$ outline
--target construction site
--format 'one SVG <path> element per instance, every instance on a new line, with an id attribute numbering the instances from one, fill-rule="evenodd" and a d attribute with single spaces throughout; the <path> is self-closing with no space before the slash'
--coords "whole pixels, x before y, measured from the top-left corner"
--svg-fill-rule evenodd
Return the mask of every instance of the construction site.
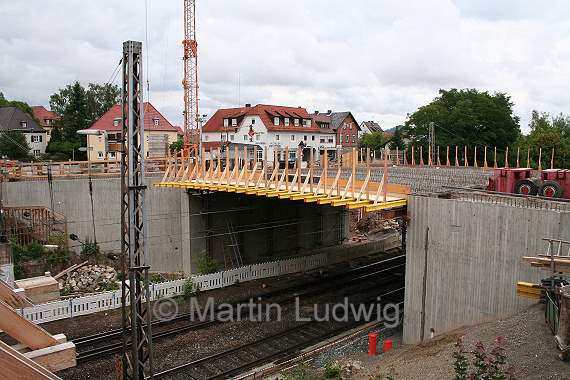
<path id="1" fill-rule="evenodd" d="M 96 148 L 86 161 L 3 163 L 0 183 L 0 379 L 383 379 L 373 368 L 399 364 L 406 378 L 447 378 L 436 367 L 449 367 L 452 371 L 451 355 L 445 364 L 426 364 L 465 335 L 461 329 L 502 321 L 514 330 L 521 320 L 536 322 L 527 329 L 540 332 L 546 350 L 519 367 L 517 378 L 570 379 L 570 169 L 555 168 L 554 152 L 540 150 L 539 157 L 532 157 L 530 148 L 516 151 L 516 162 L 509 162 L 509 152 L 501 154 L 501 147 L 437 146 L 433 125 L 429 128 L 428 143 L 392 149 L 386 143 L 379 152 L 353 144 L 347 132 L 334 132 L 334 121 L 342 116 L 345 125 L 352 115 L 310 113 L 300 107 L 257 105 L 221 110 L 203 126 L 199 108 L 196 0 L 179 1 L 184 4 L 183 73 L 184 94 L 182 149 L 170 151 L 166 126 L 148 138 L 146 112 L 159 113 L 144 101 L 144 43 L 127 39 L 120 47 L 121 106 L 113 110 L 108 123 L 117 121 L 111 137 L 95 125 L 79 131 L 105 148 Z M 540 375 L 542 363 L 550 361 L 549 368 L 557 374 Z M 332 141 L 335 133 L 347 133 L 344 145 Z M 299 143 L 280 129 L 290 128 L 301 140 Z M 156 115 L 151 124 L 163 127 L 166 123 Z M 519 346 L 529 346 L 528 337 L 520 337 Z M 315 377 L 294 377 L 297 373 L 314 373 Z M 94 152 L 103 149 L 104 159 L 97 158 Z M 370 310 L 366 318 L 354 310 Z M 241 144 L 230 133 L 245 137 Z M 517 352 L 507 358 L 516 361 Z"/>

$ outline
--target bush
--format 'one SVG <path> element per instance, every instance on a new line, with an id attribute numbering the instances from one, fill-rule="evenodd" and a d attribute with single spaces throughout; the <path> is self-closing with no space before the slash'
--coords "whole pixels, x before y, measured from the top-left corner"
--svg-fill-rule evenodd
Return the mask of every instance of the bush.
<path id="1" fill-rule="evenodd" d="M 107 291 L 119 290 L 119 286 L 116 280 L 114 279 L 112 279 L 107 282 L 103 284 L 102 285 L 102 290 Z"/>
<path id="2" fill-rule="evenodd" d="M 92 241 L 88 238 L 86 238 L 81 251 L 81 255 L 82 255 L 88 258 L 92 256 L 97 257 L 97 256 L 100 252 L 100 248 L 97 242 L 96 241 Z"/>
<path id="3" fill-rule="evenodd" d="M 466 351 L 463 345 L 462 339 L 458 338 L 455 345 L 456 350 L 453 354 L 455 375 L 454 380 L 514 380 L 515 370 L 513 366 L 507 366 L 505 353 L 504 340 L 502 337 L 498 337 L 494 348 L 488 353 L 480 340 L 476 345 L 474 351 Z M 472 362 L 469 361 L 468 356 L 472 356 Z"/>
<path id="4" fill-rule="evenodd" d="M 341 372 L 343 368 L 341 364 L 335 362 L 331 362 L 326 364 L 324 372 L 324 376 L 327 378 L 338 379 L 340 379 Z"/>
<path id="5" fill-rule="evenodd" d="M 188 277 L 184 282 L 182 287 L 183 291 L 183 297 L 187 299 L 188 298 L 189 298 L 196 293 L 199 289 L 198 285 L 196 284 L 192 278 L 193 277 Z"/>
<path id="6" fill-rule="evenodd" d="M 219 271 L 219 262 L 216 260 L 210 257 L 206 254 L 202 254 L 196 261 L 196 265 L 200 274 L 207 274 L 214 273 L 218 271 Z"/>

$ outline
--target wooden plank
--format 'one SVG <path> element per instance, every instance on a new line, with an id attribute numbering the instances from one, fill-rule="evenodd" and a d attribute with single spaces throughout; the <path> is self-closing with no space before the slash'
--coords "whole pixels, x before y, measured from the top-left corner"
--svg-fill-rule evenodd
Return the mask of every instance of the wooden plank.
<path id="1" fill-rule="evenodd" d="M 47 331 L 36 325 L 15 311 L 5 302 L 0 300 L 0 329 L 18 341 L 35 350 L 47 347 L 52 346 L 58 343 L 56 339 L 50 335 Z"/>
<path id="2" fill-rule="evenodd" d="M 0 341 L 0 366 L 2 369 L 2 376 L 4 379 L 17 380 L 61 380 L 61 378 L 55 375 L 48 370 L 19 352 L 13 349 L 4 342 Z"/>
<path id="3" fill-rule="evenodd" d="M 76 366 L 76 348 L 74 343 L 70 342 L 65 342 L 49 347 L 24 353 L 24 356 L 35 361 L 37 363 L 50 371 L 58 371 Z"/>
<path id="4" fill-rule="evenodd" d="M 287 193 L 282 193 L 278 194 L 278 198 L 281 199 L 288 199 L 292 196 L 295 195 L 299 195 L 303 193 L 297 192 L 285 192 Z"/>
<path id="5" fill-rule="evenodd" d="M 357 200 L 353 198 L 344 198 L 346 199 L 334 200 L 331 203 L 332 206 L 337 207 L 346 205 L 349 203 L 354 202 Z"/>
<path id="6" fill-rule="evenodd" d="M 332 201 L 336 200 L 340 200 L 341 198 L 340 196 L 336 196 L 334 197 L 330 197 L 322 199 L 318 199 L 317 202 L 317 203 L 321 205 L 324 204 L 328 204 L 332 203 Z"/>
<path id="7" fill-rule="evenodd" d="M 306 193 L 304 194 L 293 195 L 289 198 L 292 200 L 306 200 L 307 198 L 311 198 L 316 197 L 311 193 Z M 320 197 L 326 197 L 325 195 L 321 195 Z M 315 200 L 316 202 L 316 199 Z"/>
<path id="8" fill-rule="evenodd" d="M 322 194 L 318 195 L 310 196 L 304 199 L 304 201 L 309 203 L 310 202 L 316 202 L 320 199 L 327 198 L 328 196 L 324 194 Z"/>
<path id="9" fill-rule="evenodd" d="M 17 291 L 5 282 L 0 279 L 0 300 L 2 300 L 12 307 L 17 308 L 28 307 L 33 306 L 33 303 L 24 295 L 24 291 Z"/>

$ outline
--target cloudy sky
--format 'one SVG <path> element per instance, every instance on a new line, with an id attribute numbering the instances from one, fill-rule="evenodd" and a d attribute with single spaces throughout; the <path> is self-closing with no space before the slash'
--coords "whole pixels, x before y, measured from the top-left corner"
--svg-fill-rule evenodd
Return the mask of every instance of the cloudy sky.
<path id="1" fill-rule="evenodd" d="M 476 88 L 482 90 L 507 92 L 512 98 L 524 132 L 532 109 L 553 113 L 570 112 L 570 1 L 552 0 L 547 3 L 531 0 L 343 0 L 197 0 L 197 29 L 199 48 L 200 112 L 209 115 L 219 108 L 251 103 L 303 106 L 310 110 L 352 110 L 358 120 L 374 120 L 388 128 L 403 122 L 407 114 L 433 99 L 440 88 Z M 147 0 L 148 22 L 145 27 L 145 0 L 103 0 L 91 1 L 69 0 L 0 0 L 0 89 L 7 98 L 48 106 L 50 95 L 72 81 L 104 83 L 108 81 L 121 56 L 122 42 L 129 39 L 143 41 L 148 57 L 147 73 L 150 84 L 150 100 L 175 124 L 181 125 L 183 102 L 181 83 L 182 76 L 183 0 Z"/>

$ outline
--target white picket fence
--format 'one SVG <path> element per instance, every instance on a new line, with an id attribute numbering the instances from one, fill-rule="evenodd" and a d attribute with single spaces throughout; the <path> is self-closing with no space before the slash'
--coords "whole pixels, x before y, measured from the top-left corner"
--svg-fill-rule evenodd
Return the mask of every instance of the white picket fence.
<path id="1" fill-rule="evenodd" d="M 327 254 L 321 254 L 313 255 L 251 265 L 211 274 L 192 276 L 194 283 L 198 284 L 201 291 L 225 287 L 232 285 L 238 281 L 242 282 L 294 273 L 303 272 L 327 265 Z M 30 320 L 37 324 L 94 313 L 121 307 L 121 290 L 101 293 L 94 295 L 36 305 L 32 307 L 20 309 L 20 313 Z M 183 293 L 183 284 L 185 279 L 151 284 L 151 301 L 164 297 L 172 297 Z"/>

